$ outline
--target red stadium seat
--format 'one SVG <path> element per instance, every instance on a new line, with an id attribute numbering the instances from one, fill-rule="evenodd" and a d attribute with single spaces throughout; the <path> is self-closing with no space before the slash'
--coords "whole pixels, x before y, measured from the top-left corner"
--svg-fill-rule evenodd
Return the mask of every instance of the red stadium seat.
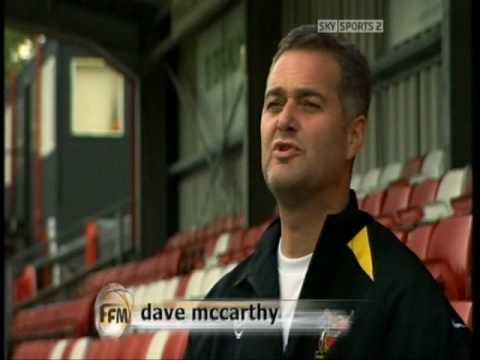
<path id="1" fill-rule="evenodd" d="M 366 211 L 367 212 L 371 215 L 375 217 L 377 217 L 380 215 L 384 200 L 385 196 L 385 192 L 381 191 L 383 192 L 377 192 L 368 194 L 362 203 L 362 210 Z"/>
<path id="2" fill-rule="evenodd" d="M 408 183 L 404 181 L 402 181 L 391 185 L 386 191 L 384 203 L 381 212 L 381 216 L 376 219 L 385 226 L 391 228 L 395 227 L 395 216 L 397 212 L 406 208 L 407 208 L 412 190 L 412 186 Z"/>
<path id="3" fill-rule="evenodd" d="M 42 360 L 49 359 L 52 351 L 56 345 L 57 341 L 55 340 L 40 340 L 38 341 L 30 341 L 21 343 L 15 347 L 13 354 L 13 360 Z"/>
<path id="4" fill-rule="evenodd" d="M 409 160 L 405 165 L 402 172 L 401 177 L 403 179 L 408 179 L 420 173 L 422 167 L 423 161 L 423 157 L 417 157 L 419 158 L 414 158 Z"/>
<path id="5" fill-rule="evenodd" d="M 92 340 L 86 337 L 76 338 L 69 341 L 63 353 L 62 360 L 79 359 L 84 359 L 89 345 Z"/>
<path id="6" fill-rule="evenodd" d="M 17 338 L 32 336 L 39 336 L 48 337 L 54 334 L 63 333 L 67 335 L 80 337 L 88 335 L 93 325 L 93 311 L 94 297 L 88 296 L 80 299 L 61 303 L 57 303 L 19 311 L 15 317 L 12 326 L 12 337 Z"/>
<path id="7" fill-rule="evenodd" d="M 21 276 L 16 280 L 15 285 L 15 303 L 22 303 L 28 301 L 32 299 L 36 296 L 37 292 L 37 279 L 36 270 L 33 265 L 29 265 L 25 267 L 25 268 Z"/>
<path id="8" fill-rule="evenodd" d="M 403 243 L 405 243 L 407 236 L 407 232 L 402 230 L 397 229 L 393 229 L 392 231 L 399 240 Z"/>
<path id="9" fill-rule="evenodd" d="M 167 360 L 183 359 L 186 349 L 188 340 L 189 332 L 187 331 L 179 331 L 177 332 L 172 332 L 169 337 L 165 346 L 163 354 L 162 359 L 169 359 Z"/>
<path id="10" fill-rule="evenodd" d="M 440 284 L 444 286 L 445 291 L 450 299 L 461 300 L 466 298 L 466 294 L 467 282 L 471 273 L 471 258 L 472 220 L 472 215 L 470 215 L 448 218 L 438 223 L 433 231 L 427 253 L 426 262 L 427 267 Z"/>
<path id="11" fill-rule="evenodd" d="M 472 302 L 470 301 L 458 301 L 452 300 L 450 302 L 452 306 L 465 323 L 469 328 L 469 329 L 473 331 L 473 325 L 472 306 Z"/>
<path id="12" fill-rule="evenodd" d="M 439 180 L 429 179 L 422 183 L 417 185 L 413 188 L 408 207 L 407 209 L 399 211 L 396 217 L 396 223 L 405 226 L 412 226 L 419 223 L 423 216 L 423 212 L 422 207 L 427 203 L 433 202 L 435 199 L 439 185 Z"/>
<path id="13" fill-rule="evenodd" d="M 178 285 L 175 296 L 176 298 L 183 299 L 185 296 L 187 287 L 190 280 L 190 278 L 191 274 L 187 274 L 182 276 Z"/>
<path id="14" fill-rule="evenodd" d="M 429 244 L 432 233 L 434 225 L 426 225 L 420 226 L 414 229 L 409 232 L 407 237 L 406 242 L 407 247 L 415 253 L 422 261 L 426 259 Z"/>
<path id="15" fill-rule="evenodd" d="M 464 195 L 459 197 L 452 200 L 452 206 L 454 210 L 454 214 L 458 216 L 463 215 L 472 214 L 473 202 L 472 196 L 473 195 L 469 194 L 468 195 Z"/>
<path id="16" fill-rule="evenodd" d="M 223 266 L 233 262 L 238 262 L 239 258 L 243 258 L 243 242 L 246 232 L 247 231 L 243 230 L 238 230 L 231 234 L 231 237 L 229 249 L 220 259 L 220 262 Z"/>
<path id="17" fill-rule="evenodd" d="M 145 359 L 149 348 L 149 345 L 154 337 L 154 333 L 146 333 L 142 334 L 138 334 L 132 335 L 122 336 L 118 345 L 119 349 L 116 357 L 112 357 L 109 359 L 124 360 L 134 360 Z"/>
<path id="18" fill-rule="evenodd" d="M 85 264 L 87 267 L 95 265 L 97 261 L 98 255 L 98 251 L 99 233 L 98 226 L 96 222 L 89 222 L 86 226 L 85 232 L 86 236 L 85 255 Z"/>

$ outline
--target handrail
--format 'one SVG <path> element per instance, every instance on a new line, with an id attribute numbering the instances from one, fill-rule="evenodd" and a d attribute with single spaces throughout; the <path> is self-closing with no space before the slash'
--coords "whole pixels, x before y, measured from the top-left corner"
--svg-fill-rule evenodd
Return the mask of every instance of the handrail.
<path id="1" fill-rule="evenodd" d="M 130 196 L 108 207 L 79 220 L 76 224 L 72 225 L 60 235 L 56 239 L 58 245 L 64 245 L 72 240 L 72 237 L 78 236 L 82 233 L 86 223 L 94 219 L 105 217 L 107 215 L 114 215 L 120 210 L 128 209 L 132 202 Z M 41 252 L 45 251 L 48 246 L 48 242 L 39 242 L 28 248 L 20 251 L 13 256 L 13 262 L 16 264 L 20 264 L 22 268 L 26 261 L 41 254 Z M 70 241 L 65 241 L 65 239 L 69 239 Z"/>
<path id="2" fill-rule="evenodd" d="M 116 258 L 116 254 L 99 262 L 93 266 L 87 268 L 71 276 L 67 279 L 57 286 L 50 287 L 42 290 L 32 299 L 28 301 L 14 306 L 14 312 L 27 308 L 31 307 L 38 304 L 47 299 L 57 294 L 68 287 L 79 282 L 89 274 L 115 262 Z"/>

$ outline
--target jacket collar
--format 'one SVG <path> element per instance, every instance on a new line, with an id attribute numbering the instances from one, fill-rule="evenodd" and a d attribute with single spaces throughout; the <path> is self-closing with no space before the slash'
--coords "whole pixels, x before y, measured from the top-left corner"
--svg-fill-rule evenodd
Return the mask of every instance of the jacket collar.
<path id="1" fill-rule="evenodd" d="M 277 252 L 279 240 L 281 233 L 280 219 L 278 217 L 267 229 L 262 236 L 257 249 L 251 260 L 250 266 L 244 268 L 235 284 L 235 286 L 246 279 L 253 288 L 257 298 L 279 298 L 280 295 L 278 273 L 278 265 Z M 310 269 L 325 257 L 329 257 L 331 263 L 332 257 L 335 253 L 335 249 L 339 246 L 345 245 L 368 223 L 372 221 L 371 216 L 366 213 L 359 210 L 356 198 L 355 192 L 350 189 L 349 198 L 349 202 L 346 208 L 339 213 L 328 215 L 318 241 L 317 242 L 309 269 L 305 281 L 306 284 L 308 277 L 312 278 Z M 310 297 L 303 290 L 300 297 Z"/>

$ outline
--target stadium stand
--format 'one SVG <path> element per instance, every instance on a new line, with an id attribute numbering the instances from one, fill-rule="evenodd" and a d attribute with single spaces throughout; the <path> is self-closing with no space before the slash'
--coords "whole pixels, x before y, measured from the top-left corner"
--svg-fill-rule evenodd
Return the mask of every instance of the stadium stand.
<path id="1" fill-rule="evenodd" d="M 115 340 L 96 337 L 93 327 L 92 304 L 94 295 L 107 283 L 117 282 L 132 289 L 136 304 L 151 302 L 161 303 L 179 299 L 199 300 L 203 298 L 217 281 L 253 252 L 262 234 L 271 221 L 246 229 L 241 218 L 228 217 L 195 231 L 178 233 L 172 236 L 162 252 L 146 259 L 96 271 L 86 278 L 79 292 L 85 296 L 75 300 L 19 311 L 14 319 L 13 334 L 18 338 L 35 335 L 47 338 L 55 331 L 65 330 L 64 326 L 69 324 L 70 338 L 57 340 L 25 341 L 14 348 L 14 359 L 29 358 L 94 359 L 180 359 L 185 351 L 188 333 L 170 333 L 166 331 L 132 333 Z M 411 178 L 417 175 L 423 158 L 414 158 L 399 167 L 397 163 L 374 169 L 363 176 L 357 174 L 354 184 L 364 191 L 364 199 L 360 201 L 360 206 L 394 231 L 395 235 L 423 261 L 434 277 L 444 289 L 453 307 L 471 328 L 470 250 L 471 246 L 471 197 L 472 189 L 471 176 L 467 168 L 449 170 L 441 177 L 431 169 L 441 167 L 439 152 L 434 152 L 435 156 L 427 156 L 421 174 L 431 176 L 420 183 L 410 182 Z M 450 210 L 434 218 L 427 215 L 429 211 L 424 209 L 442 203 Z M 75 307 L 75 311 L 63 311 L 69 307 Z M 59 315 L 71 313 L 70 317 Z M 48 334 L 40 329 L 49 329 Z"/>

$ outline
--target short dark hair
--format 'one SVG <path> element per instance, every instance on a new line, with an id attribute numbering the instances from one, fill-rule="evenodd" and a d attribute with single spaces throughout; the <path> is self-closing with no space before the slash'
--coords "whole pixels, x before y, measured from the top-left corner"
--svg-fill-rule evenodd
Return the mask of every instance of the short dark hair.
<path id="1" fill-rule="evenodd" d="M 276 63 L 280 56 L 287 51 L 292 50 L 311 50 L 315 51 L 319 50 L 329 52 L 333 54 L 341 70 L 341 77 L 339 87 L 339 96 L 345 111 L 351 119 L 361 114 L 367 116 L 370 103 L 372 84 L 372 79 L 368 61 L 355 45 L 343 37 L 335 36 L 329 33 L 324 33 L 318 32 L 315 25 L 302 25 L 293 29 L 279 42 L 278 49 L 273 58 L 272 66 Z"/>

